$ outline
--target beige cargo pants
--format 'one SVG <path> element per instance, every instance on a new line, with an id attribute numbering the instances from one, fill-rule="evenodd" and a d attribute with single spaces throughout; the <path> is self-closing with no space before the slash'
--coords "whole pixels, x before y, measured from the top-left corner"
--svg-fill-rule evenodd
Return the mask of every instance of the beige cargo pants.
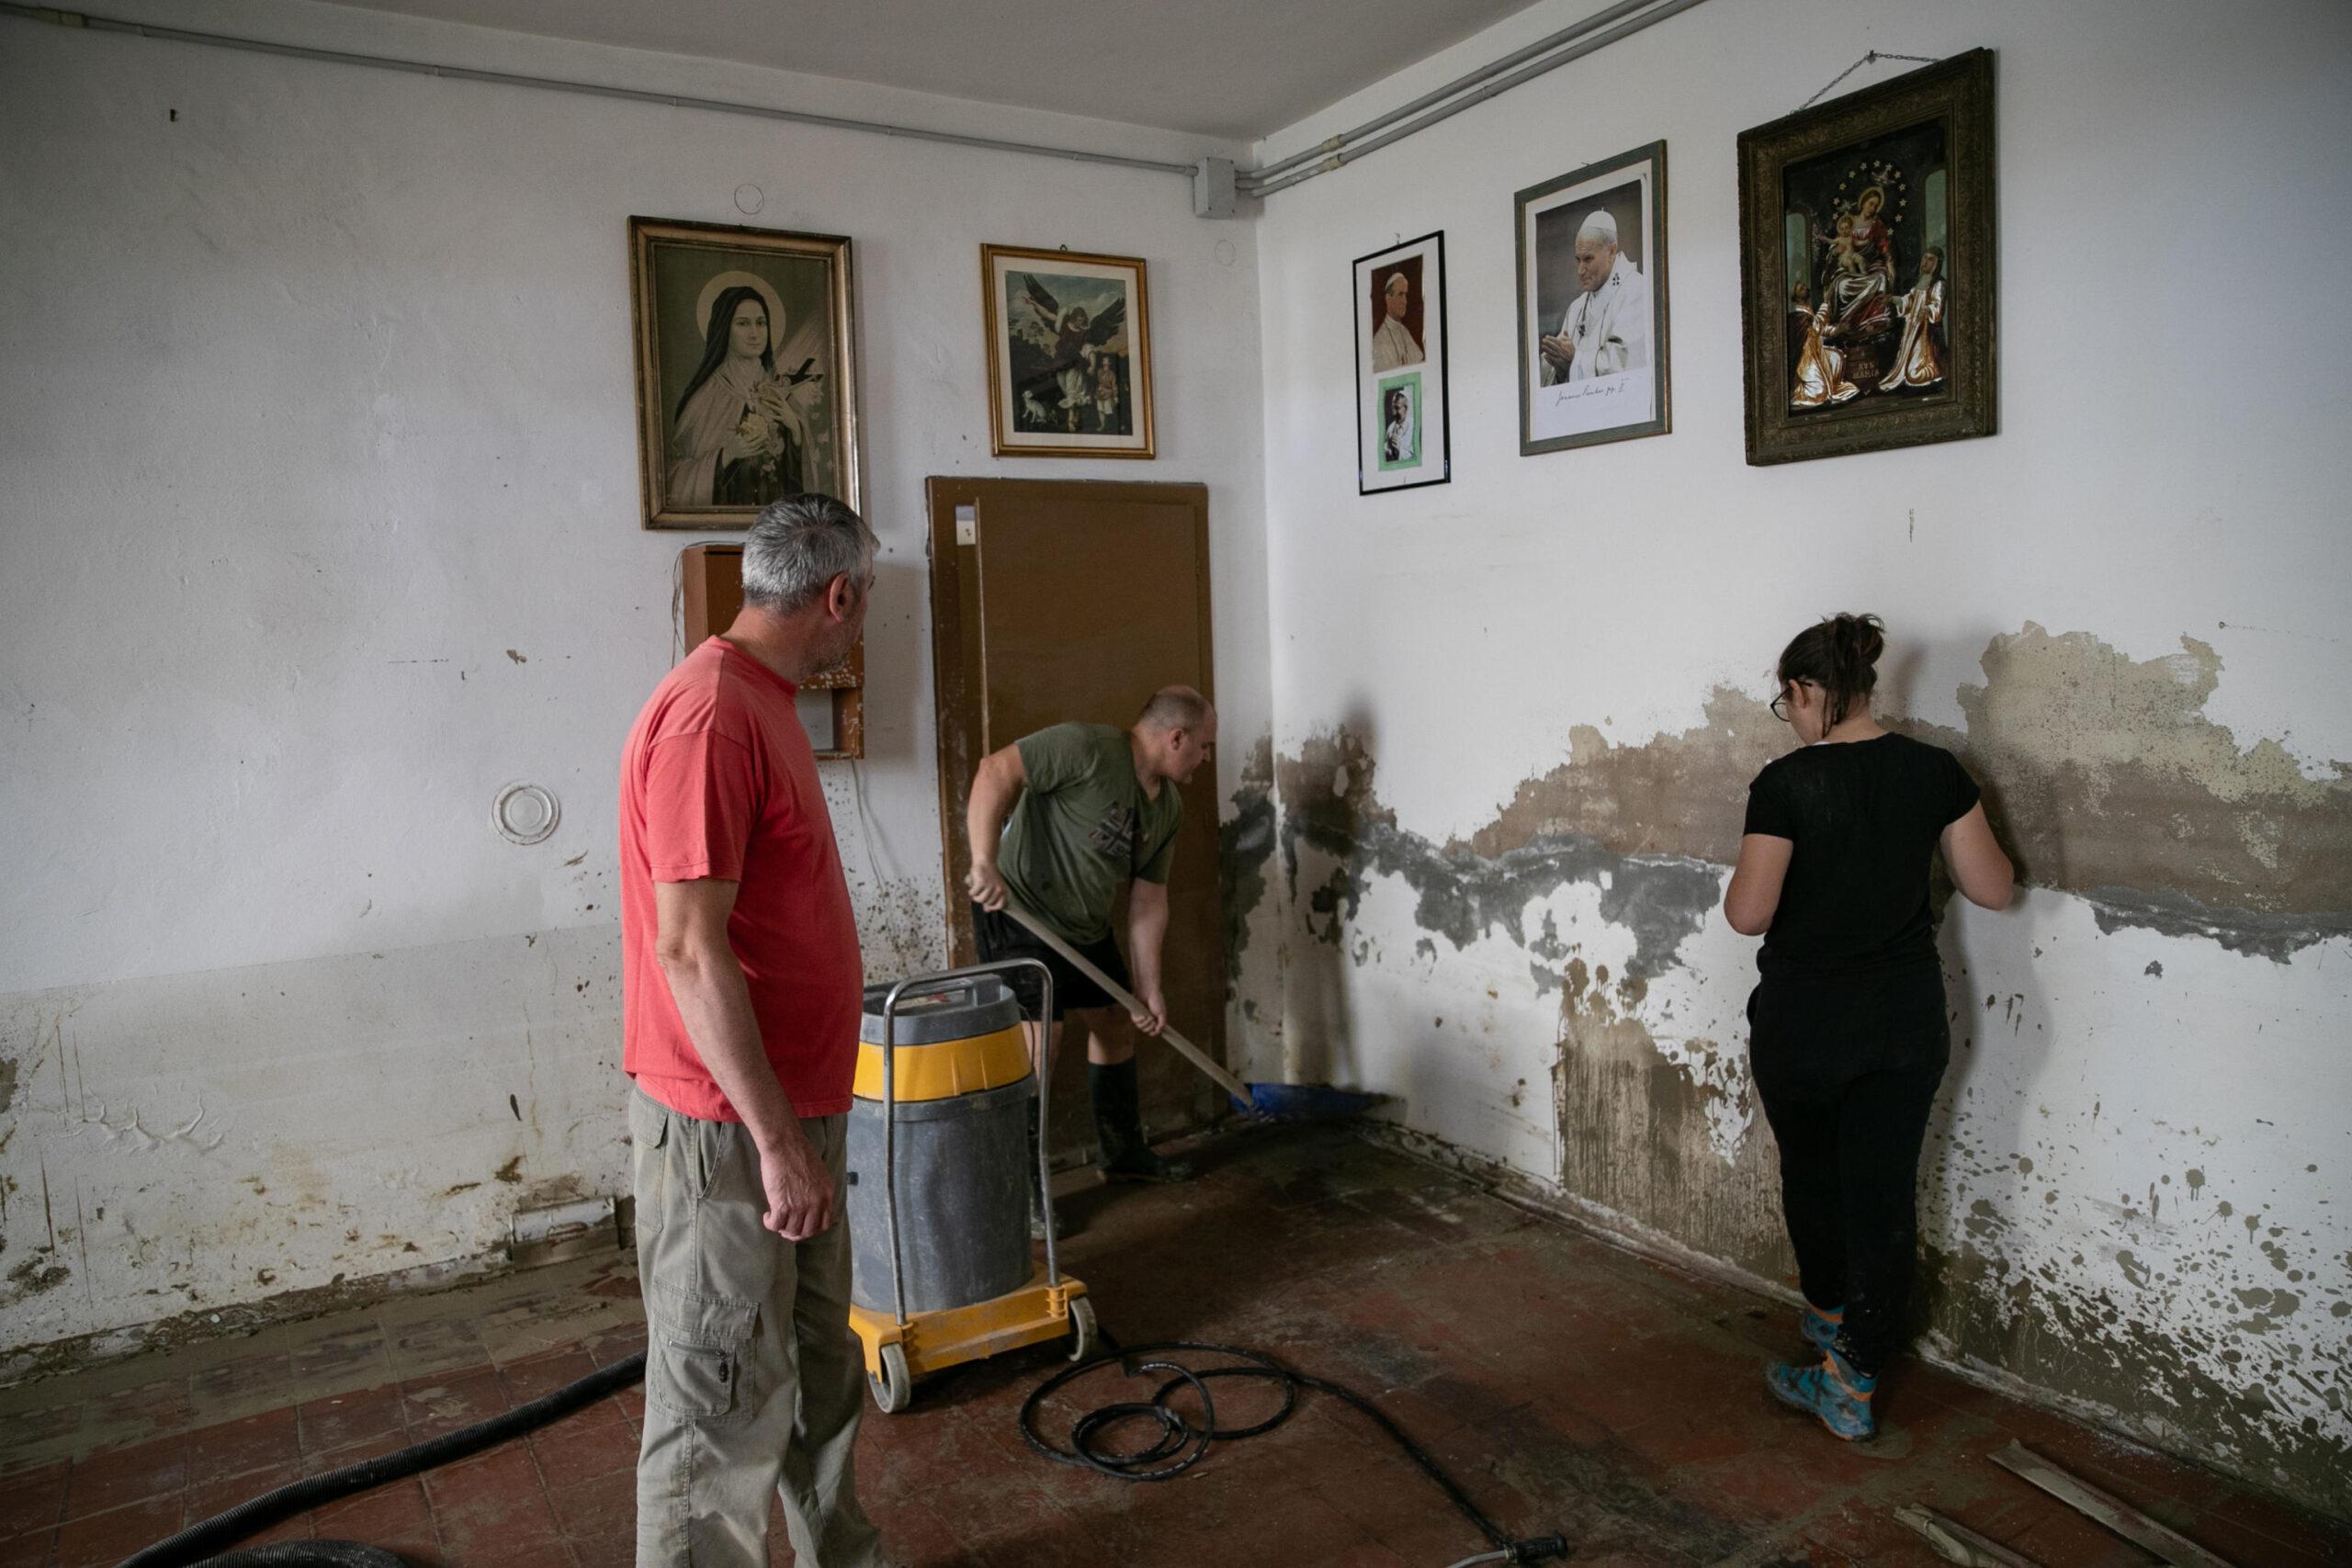
<path id="1" fill-rule="evenodd" d="M 682 1116 L 632 1089 L 630 1102 L 638 1256 L 648 1328 L 645 1422 L 638 1471 L 638 1568 L 765 1568 L 770 1494 L 780 1495 L 795 1560 L 805 1568 L 881 1568 L 879 1535 L 855 1499 L 853 1450 L 865 1393 L 862 1355 L 848 1325 L 852 1257 L 845 1220 L 810 1239 L 793 1244 L 761 1224 L 765 1201 L 755 1153 L 745 1127 Z M 807 1119 L 801 1124 L 838 1184 L 845 1171 L 845 1116 Z"/>

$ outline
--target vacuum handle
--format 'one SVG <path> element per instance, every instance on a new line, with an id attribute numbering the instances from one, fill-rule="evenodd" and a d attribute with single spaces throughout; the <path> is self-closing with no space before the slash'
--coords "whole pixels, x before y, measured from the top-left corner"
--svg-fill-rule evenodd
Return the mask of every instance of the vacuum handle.
<path id="1" fill-rule="evenodd" d="M 1145 1014 L 1149 1010 L 1131 993 L 1014 900 L 1008 899 L 1004 911 L 1134 1014 Z M 1167 1025 L 1159 1036 L 1246 1107 L 1253 1098 L 1248 1086 L 1184 1037 L 1171 1025 Z"/>

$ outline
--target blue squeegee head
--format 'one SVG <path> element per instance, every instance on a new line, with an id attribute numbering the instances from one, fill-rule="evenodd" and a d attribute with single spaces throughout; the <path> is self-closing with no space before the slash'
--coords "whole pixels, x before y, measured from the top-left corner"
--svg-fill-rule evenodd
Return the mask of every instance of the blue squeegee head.
<path id="1" fill-rule="evenodd" d="M 1357 1114 L 1381 1102 L 1381 1096 L 1317 1085 L 1295 1085 L 1278 1083 L 1251 1083 L 1251 1100 L 1246 1104 L 1235 1100 L 1236 1109 L 1254 1119 L 1272 1122 L 1343 1118 Z"/>

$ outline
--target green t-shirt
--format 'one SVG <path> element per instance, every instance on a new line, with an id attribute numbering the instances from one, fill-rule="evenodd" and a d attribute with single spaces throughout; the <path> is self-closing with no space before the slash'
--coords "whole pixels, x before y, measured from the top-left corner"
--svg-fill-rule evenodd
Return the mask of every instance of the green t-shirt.
<path id="1" fill-rule="evenodd" d="M 1016 742 L 1028 782 L 1003 834 L 999 854 L 999 873 L 1018 900 L 1074 945 L 1094 942 L 1110 936 L 1112 906 L 1121 884 L 1131 878 L 1161 885 L 1167 881 L 1182 810 L 1180 792 L 1164 780 L 1156 799 L 1147 795 L 1137 777 L 1127 731 L 1108 726 L 1068 722 L 1041 730 Z"/>

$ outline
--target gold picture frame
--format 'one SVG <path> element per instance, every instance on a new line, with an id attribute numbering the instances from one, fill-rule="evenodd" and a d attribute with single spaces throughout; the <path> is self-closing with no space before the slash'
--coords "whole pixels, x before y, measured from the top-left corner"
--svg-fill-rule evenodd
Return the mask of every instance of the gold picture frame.
<path id="1" fill-rule="evenodd" d="M 1001 457 L 1151 458 L 1156 456 L 1146 261 L 1137 257 L 983 244 L 980 256 L 992 454 Z"/>
<path id="2" fill-rule="evenodd" d="M 851 240 L 842 237 L 631 217 L 628 231 L 642 523 L 647 529 L 745 529 L 767 502 L 800 491 L 822 491 L 862 511 Z"/>

